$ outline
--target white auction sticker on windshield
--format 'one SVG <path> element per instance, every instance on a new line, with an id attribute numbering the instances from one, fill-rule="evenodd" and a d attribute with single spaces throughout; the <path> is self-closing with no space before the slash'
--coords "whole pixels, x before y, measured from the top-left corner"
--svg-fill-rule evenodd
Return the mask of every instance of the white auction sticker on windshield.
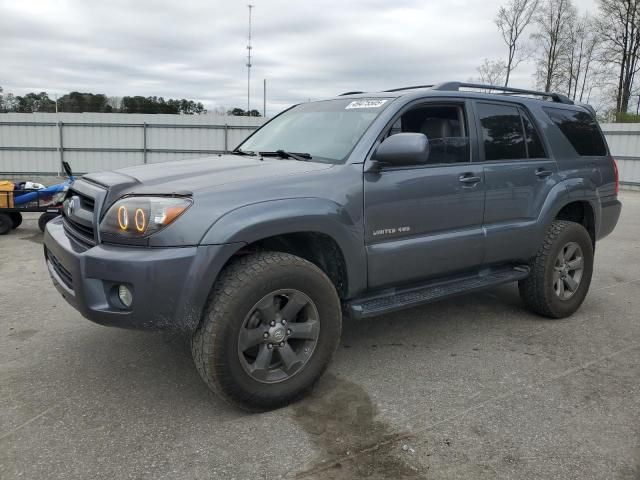
<path id="1" fill-rule="evenodd" d="M 389 100 L 385 99 L 363 99 L 354 101 L 347 105 L 345 109 L 373 108 L 378 108 L 385 104 Z"/>

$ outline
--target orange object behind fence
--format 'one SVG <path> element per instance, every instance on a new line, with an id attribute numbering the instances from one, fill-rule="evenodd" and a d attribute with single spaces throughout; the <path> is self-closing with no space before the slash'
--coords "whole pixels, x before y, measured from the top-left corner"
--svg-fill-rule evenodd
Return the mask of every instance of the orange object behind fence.
<path id="1" fill-rule="evenodd" d="M 14 187 L 14 183 L 9 181 L 0 181 L 0 208 L 14 208 L 13 195 Z"/>

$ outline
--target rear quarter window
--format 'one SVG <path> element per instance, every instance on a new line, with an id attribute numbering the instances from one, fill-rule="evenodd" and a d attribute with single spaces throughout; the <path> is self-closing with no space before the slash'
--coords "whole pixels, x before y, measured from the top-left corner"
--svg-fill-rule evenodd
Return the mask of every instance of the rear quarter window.
<path id="1" fill-rule="evenodd" d="M 606 145 L 601 133 L 593 116 L 585 112 L 547 107 L 544 110 L 550 118 L 558 127 L 580 156 L 607 156 Z"/>

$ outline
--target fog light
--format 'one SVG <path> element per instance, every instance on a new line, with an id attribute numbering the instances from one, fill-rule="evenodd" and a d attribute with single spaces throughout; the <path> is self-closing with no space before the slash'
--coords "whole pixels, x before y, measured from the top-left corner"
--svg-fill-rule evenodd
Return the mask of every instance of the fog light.
<path id="1" fill-rule="evenodd" d="M 127 286 L 123 285 L 119 285 L 118 290 L 118 296 L 120 300 L 125 307 L 130 308 L 132 304 L 133 300 L 133 296 L 131 291 Z"/>

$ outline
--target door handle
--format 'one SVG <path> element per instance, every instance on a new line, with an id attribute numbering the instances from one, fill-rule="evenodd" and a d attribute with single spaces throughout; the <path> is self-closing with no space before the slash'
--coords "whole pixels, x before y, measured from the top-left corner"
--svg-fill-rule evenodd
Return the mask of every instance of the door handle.
<path id="1" fill-rule="evenodd" d="M 552 171 L 543 169 L 544 168 L 540 168 L 535 171 L 535 175 L 542 179 L 550 176 L 554 173 Z"/>
<path id="2" fill-rule="evenodd" d="M 473 185 L 479 183 L 481 180 L 481 178 L 470 173 L 460 175 L 459 180 L 460 182 L 469 185 Z"/>

